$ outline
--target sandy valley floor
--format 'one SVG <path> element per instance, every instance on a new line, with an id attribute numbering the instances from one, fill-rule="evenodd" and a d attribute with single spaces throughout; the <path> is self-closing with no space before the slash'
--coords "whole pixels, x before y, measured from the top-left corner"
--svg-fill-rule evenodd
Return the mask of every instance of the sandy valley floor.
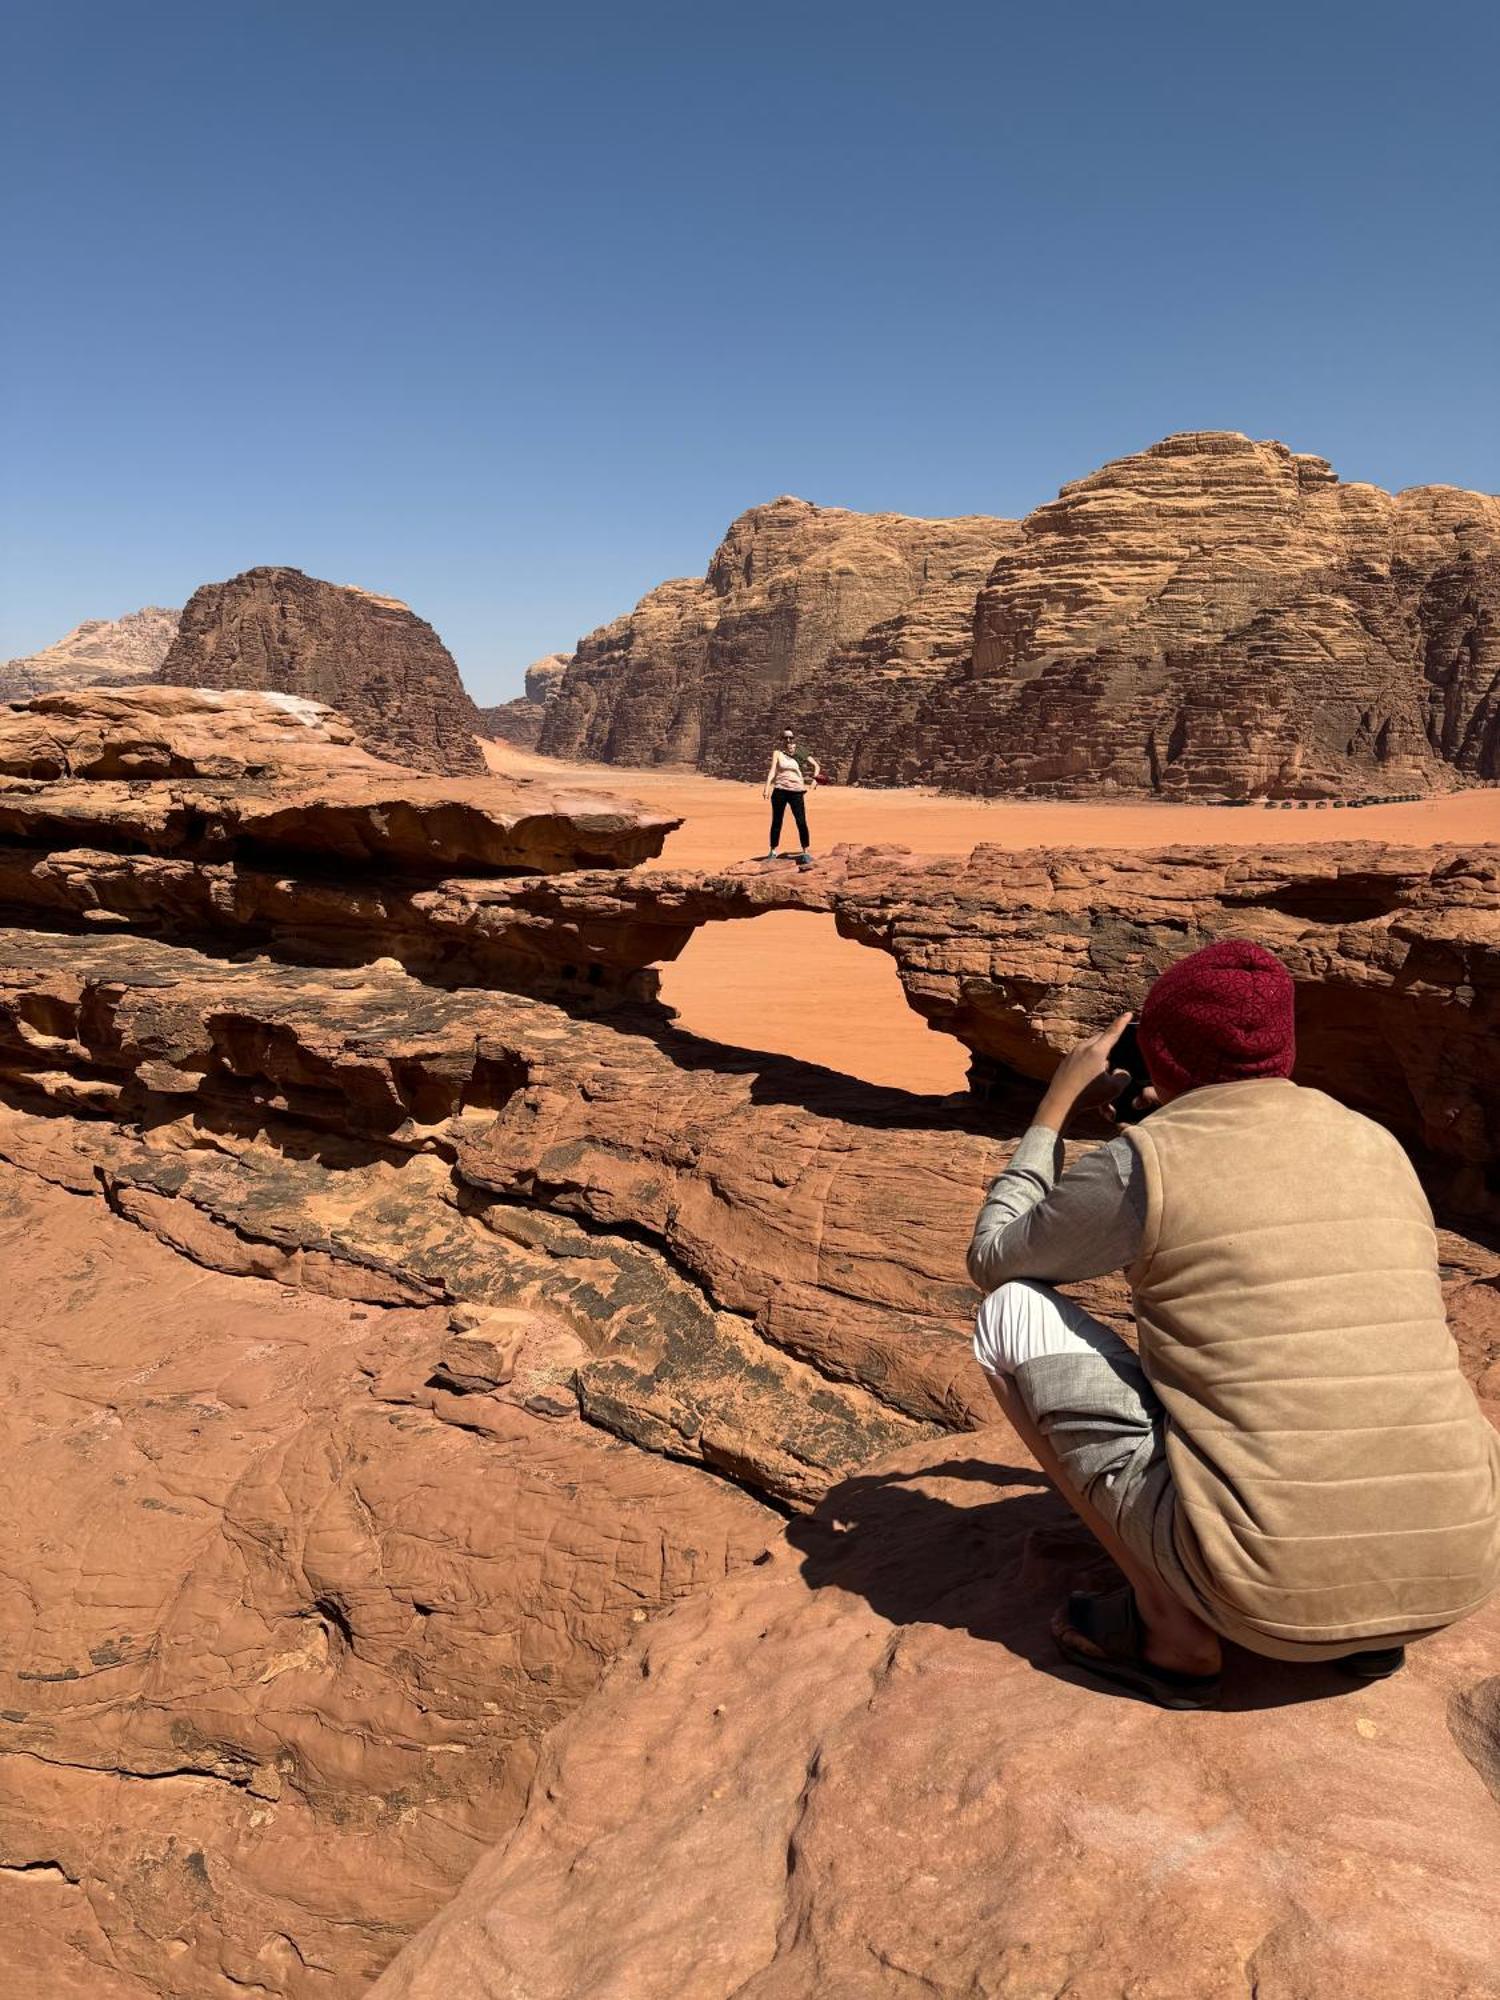
<path id="1" fill-rule="evenodd" d="M 933 1033 L 908 1009 L 890 961 L 837 935 L 831 918 L 777 912 L 752 922 L 706 926 L 663 976 L 663 994 L 687 1028 L 718 1041 L 793 1055 L 876 1083 L 941 1094 L 963 1088 L 968 1055 L 950 1038 Z M 1248 845 L 1339 839 L 1422 845 L 1500 840 L 1500 789 L 1474 790 L 1416 804 L 1341 810 L 989 801 L 931 793 L 828 786 L 814 793 L 808 809 L 814 852 L 848 842 L 902 845 L 920 853 L 964 853 L 976 845 L 1132 848 L 1175 844 Z M 494 769 L 542 776 L 625 793 L 684 817 L 684 826 L 667 841 L 661 866 L 716 867 L 764 853 L 768 811 L 756 787 L 677 769 L 636 770 L 563 763 L 491 742 L 484 747 Z"/>

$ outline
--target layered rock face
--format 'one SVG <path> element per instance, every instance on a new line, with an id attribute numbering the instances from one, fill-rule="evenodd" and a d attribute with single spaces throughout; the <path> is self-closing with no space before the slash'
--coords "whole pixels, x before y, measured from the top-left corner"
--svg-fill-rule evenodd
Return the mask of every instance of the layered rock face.
<path id="1" fill-rule="evenodd" d="M 181 612 L 157 606 L 149 606 L 116 620 L 87 620 L 44 651 L 0 663 L 0 701 L 22 700 L 40 694 L 76 688 L 131 683 L 152 678 L 160 668 L 176 635 Z"/>
<path id="2" fill-rule="evenodd" d="M 544 751 L 638 764 L 682 759 L 730 776 L 759 776 L 773 730 L 790 722 L 840 781 L 934 784 L 986 793 L 1237 798 L 1386 795 L 1500 777 L 1500 498 L 1436 486 L 1390 495 L 1370 485 L 1341 483 L 1324 460 L 1231 433 L 1184 433 L 1082 479 L 1021 522 L 913 522 L 840 514 L 782 500 L 736 521 L 703 581 L 665 584 L 625 618 L 582 641 L 541 733 Z"/>
<path id="3" fill-rule="evenodd" d="M 1500 847 L 1405 849 L 1351 842 L 1264 850 L 1163 849 L 1141 855 L 1052 852 L 1017 856 L 984 847 L 915 881 L 893 872 L 873 881 L 854 873 L 835 903 L 841 930 L 894 953 L 909 1001 L 936 1027 L 955 1034 L 976 1053 L 973 1081 L 1009 1088 L 1017 1074 L 1044 1079 L 1067 1047 L 1140 1003 L 1152 978 L 1178 957 L 1222 936 L 1251 937 L 1276 952 L 1297 982 L 1298 1080 L 1322 1087 L 1393 1129 L 1422 1163 L 1434 1192 L 1454 1211 L 1500 1223 L 1500 1077 L 1492 1056 L 1500 1030 Z"/>
<path id="4" fill-rule="evenodd" d="M 0 1151 L 18 1170 L 0 1188 L 11 1266 L 27 1265 L 0 1338 L 8 1379 L 28 1382 L 1 1419 L 9 1644 L 0 1663 L 0 1917 L 7 1965 L 34 1990 L 189 1999 L 248 1986 L 294 1996 L 356 1994 L 520 1810 L 542 1733 L 575 1704 L 647 1616 L 761 1554 L 780 1519 L 756 1493 L 803 1508 L 871 1454 L 932 1433 L 965 1354 L 864 1219 L 871 1200 L 896 1203 L 919 1149 L 955 1223 L 966 1194 L 943 1133 L 891 1140 L 845 1194 L 865 1269 L 840 1320 L 813 1276 L 789 1298 L 716 1199 L 705 1210 L 705 1258 L 725 1260 L 721 1295 L 648 1232 L 596 1222 L 645 1198 L 650 1157 L 615 1156 L 608 1127 L 586 1148 L 573 1132 L 583 1102 L 618 1105 L 618 1134 L 716 1146 L 722 1182 L 737 1155 L 778 1228 L 788 1205 L 772 1174 L 845 1129 L 834 1113 L 803 1135 L 791 1102 L 763 1153 L 754 1073 L 734 1062 L 701 1077 L 662 1046 L 664 1020 L 630 1036 L 536 1000 L 404 972 L 381 925 L 382 897 L 426 894 L 439 866 L 535 868 L 590 848 L 625 861 L 658 845 L 670 822 L 513 786 L 413 779 L 367 757 L 328 712 L 276 697 L 155 689 L 82 708 L 61 696 L 7 722 L 8 875 L 3 899 L 22 920 L 0 936 Z M 913 1415 L 854 1378 L 834 1379 L 794 1352 L 799 1319 L 827 1343 L 895 1350 L 914 1331 Z M 233 912 L 253 879 L 303 903 L 296 936 L 245 933 Z M 162 863 L 219 871 L 189 908 L 163 889 Z M 338 890 L 352 901 L 349 935 L 329 941 L 319 898 Z M 59 845 L 63 825 L 88 826 L 89 847 Z M 68 906 L 37 885 L 68 876 Z"/>
<path id="5" fill-rule="evenodd" d="M 542 727 L 541 748 L 549 754 L 636 765 L 687 762 L 724 775 L 759 776 L 768 762 L 774 734 L 789 721 L 801 721 L 821 752 L 854 758 L 862 717 L 847 718 L 846 703 L 893 703 L 903 713 L 914 681 L 932 677 L 968 650 L 974 596 L 1015 525 L 983 517 L 938 522 L 825 508 L 785 497 L 740 516 L 717 549 L 704 579 L 669 582 L 647 596 L 632 614 L 582 640 Z"/>
<path id="6" fill-rule="evenodd" d="M 434 630 L 399 601 L 307 577 L 295 568 L 263 567 L 197 590 L 184 610 L 178 634 L 156 677 L 164 683 L 193 687 L 274 691 L 324 702 L 345 717 L 373 750 L 407 766 L 448 775 L 478 774 L 485 768 L 474 737 L 479 728 L 478 712 L 463 687 L 456 665 Z"/>
<path id="7" fill-rule="evenodd" d="M 1153 790 L 1167 796 L 1328 796 L 1350 791 L 1427 789 L 1463 776 L 1500 778 L 1500 499 L 1441 488 L 1418 488 L 1393 497 L 1369 485 L 1340 483 L 1324 460 L 1232 435 L 1189 433 L 1106 467 L 1027 518 L 1016 547 L 1002 557 L 977 603 L 973 665 L 942 718 L 942 760 L 956 782 L 996 791 Z"/>
<path id="8" fill-rule="evenodd" d="M 55 864 L 65 841 L 189 862 L 243 859 L 264 863 L 284 852 L 351 867 L 373 862 L 401 876 L 437 876 L 454 869 L 531 875 L 598 864 L 626 865 L 654 856 L 677 821 L 613 796 L 543 787 L 525 779 L 425 779 L 367 752 L 341 716 L 300 697 L 164 687 L 43 697 L 0 718 L 0 814 L 9 814 L 2 831 L 28 852 L 41 847 Z"/>
<path id="9" fill-rule="evenodd" d="M 529 749 L 537 747 L 549 707 L 556 696 L 568 664 L 569 655 L 553 654 L 535 662 L 525 670 L 524 695 L 514 700 L 479 710 L 481 734 Z"/>
<path id="10" fill-rule="evenodd" d="M 1020 1077 L 1045 1078 L 1071 1042 L 1139 1003 L 1150 980 L 1180 953 L 1224 935 L 1252 936 L 1279 954 L 1299 984 L 1300 1075 L 1378 1117 L 1419 1154 L 1442 1197 L 1459 1212 L 1500 1219 L 1500 1079 L 1491 1056 L 1500 1027 L 1500 848 L 1401 850 L 1356 842 L 1267 849 L 1162 850 L 1148 856 L 976 849 L 968 858 L 919 862 L 886 849 L 839 850 L 813 873 L 619 871 L 657 852 L 675 822 L 600 796 L 548 794 L 531 781 L 420 781 L 368 757 L 329 712 L 272 698 L 153 690 L 138 695 L 51 697 L 0 725 L 0 901 L 62 923 L 123 924 L 187 942 L 215 933 L 302 959 L 351 964 L 386 955 L 423 977 L 501 985 L 597 1009 L 655 993 L 655 967 L 677 957 L 700 925 L 790 908 L 833 913 L 843 934 L 891 954 L 912 1007 L 975 1053 L 975 1085 L 1004 1092 Z"/>
<path id="11" fill-rule="evenodd" d="M 1422 1647 L 1403 1680 L 1375 1691 L 1238 1661 L 1225 1714 L 1168 1718 L 1076 1686 L 1050 1660 L 1046 1613 L 1093 1557 L 1035 1482 L 971 1358 L 963 1250 L 979 1193 L 1020 1127 L 1011 1098 L 928 1101 L 688 1036 L 649 997 L 652 969 L 705 923 L 806 906 L 893 957 L 914 1006 L 974 1049 L 987 1088 L 1035 1072 L 1190 944 L 1228 928 L 1265 939 L 1294 967 L 1316 1076 L 1422 1120 L 1435 1189 L 1492 1185 L 1500 853 L 1391 855 L 1358 846 L 1246 854 L 912 856 L 855 850 L 808 876 L 640 871 L 673 823 L 618 802 L 523 783 L 416 778 L 368 756 L 339 717 L 297 698 L 165 688 L 45 699 L 0 719 L 0 1225 L 13 1310 L 0 1321 L 0 1751 L 0 1950 L 23 1989 L 97 2000 L 185 2000 L 257 1990 L 292 2000 L 353 2000 L 475 1870 L 457 1903 L 385 1976 L 391 1994 L 624 1996 L 1189 1992 L 1481 1994 L 1497 1913 L 1495 1612 Z M 1445 1227 L 1443 1282 L 1464 1368 L 1486 1398 L 1500 1395 L 1500 1255 Z M 1117 1277 L 1074 1288 L 1090 1309 L 1124 1326 L 1128 1296 Z"/>

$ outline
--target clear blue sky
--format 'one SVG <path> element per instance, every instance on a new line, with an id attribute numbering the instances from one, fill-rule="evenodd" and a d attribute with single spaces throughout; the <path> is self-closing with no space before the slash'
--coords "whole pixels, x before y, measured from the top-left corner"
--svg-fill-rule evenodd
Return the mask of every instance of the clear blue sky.
<path id="1" fill-rule="evenodd" d="M 1500 484 L 1500 142 L 1496 142 L 1500 12 L 1491 0 L 990 4 L 565 4 L 520 8 L 492 0 L 6 0 L 3 31 L 4 270 L 0 657 L 48 643 L 80 618 L 183 599 L 196 584 L 268 561 L 401 595 L 439 628 L 481 699 L 510 694 L 527 659 L 571 642 L 665 577 L 700 571 L 731 516 L 782 491 L 856 508 L 1019 515 L 1097 464 L 1180 428 L 1233 427 L 1326 454 L 1345 478 Z"/>

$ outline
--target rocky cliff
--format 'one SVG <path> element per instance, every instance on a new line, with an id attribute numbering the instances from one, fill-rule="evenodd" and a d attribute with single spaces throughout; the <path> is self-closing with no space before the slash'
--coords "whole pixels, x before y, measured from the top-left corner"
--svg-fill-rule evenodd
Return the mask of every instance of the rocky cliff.
<path id="1" fill-rule="evenodd" d="M 353 2000 L 472 1875 L 457 1903 L 386 1975 L 392 1995 L 652 1996 L 1162 1993 L 1471 2000 L 1487 1991 L 1500 1879 L 1500 1626 L 1493 1612 L 1420 1649 L 1403 1680 L 1375 1691 L 1237 1661 L 1224 1714 L 1168 1718 L 1076 1685 L 1047 1652 L 1045 1615 L 1090 1557 L 1028 1470 L 969 1355 L 962 1251 L 977 1194 L 1019 1127 L 1008 1085 L 1137 993 L 1155 965 L 1224 928 L 1264 938 L 1292 964 L 1314 1073 L 1378 1108 L 1418 1141 L 1445 1209 L 1443 1280 L 1464 1366 L 1485 1397 L 1500 1395 L 1500 1257 L 1463 1220 L 1497 1191 L 1493 1043 L 1500 1000 L 1500 850 L 1387 855 L 1357 844 L 1239 854 L 913 856 L 854 850 L 807 877 L 641 871 L 673 822 L 534 783 L 418 778 L 368 755 L 338 716 L 297 698 L 165 688 L 49 698 L 0 718 L 0 1224 L 13 1309 L 0 1320 L 0 1950 L 22 1990 L 97 2000 L 186 2000 L 258 1990 L 290 2000 Z M 650 997 L 651 972 L 702 924 L 790 905 L 831 910 L 844 932 L 892 955 L 914 1006 L 975 1050 L 988 1102 L 928 1101 L 685 1035 Z M 1078 1288 L 1091 1309 L 1123 1324 L 1125 1290 L 1115 1278 Z"/>
<path id="2" fill-rule="evenodd" d="M 130 683 L 152 678 L 160 668 L 176 635 L 181 612 L 157 606 L 149 606 L 116 620 L 87 620 L 44 651 L 0 663 L 0 701 L 18 700 L 45 693 L 83 687 Z"/>
<path id="3" fill-rule="evenodd" d="M 528 749 L 537 747 L 548 710 L 559 690 L 570 656 L 554 653 L 535 662 L 525 671 L 523 695 L 511 701 L 479 710 L 481 733 Z"/>
<path id="4" fill-rule="evenodd" d="M 485 766 L 475 740 L 479 714 L 463 687 L 456 665 L 432 627 L 398 601 L 307 577 L 295 568 L 262 567 L 196 591 L 184 610 L 176 638 L 156 677 L 164 683 L 195 687 L 275 691 L 321 701 L 345 716 L 372 750 L 413 768 L 452 775 L 479 774 Z"/>
<path id="5" fill-rule="evenodd" d="M 1314 797 L 1431 790 L 1500 776 L 1500 498 L 1435 486 L 1390 495 L 1370 485 L 1341 483 L 1324 460 L 1231 433 L 1183 433 L 1082 479 L 1022 521 L 922 522 L 847 514 L 785 499 L 740 517 L 702 580 L 664 584 L 625 618 L 582 641 L 542 728 L 544 751 L 638 764 L 683 759 L 728 776 L 759 776 L 773 732 L 789 721 L 843 782 L 936 783 L 986 793 L 1192 797 Z"/>
<path id="6" fill-rule="evenodd" d="M 786 720 L 817 719 L 816 739 L 844 769 L 857 756 L 863 717 L 841 718 L 842 700 L 889 702 L 902 715 L 914 682 L 928 681 L 968 650 L 975 595 L 1015 525 L 985 518 L 933 521 L 824 508 L 786 497 L 739 517 L 715 553 L 705 580 L 669 582 L 647 596 L 632 614 L 582 640 L 544 723 L 540 747 L 547 753 L 638 765 L 684 761 L 727 775 L 759 776 L 768 760 L 772 732 Z M 845 751 L 839 724 L 853 731 Z"/>
<path id="7" fill-rule="evenodd" d="M 959 785 L 1039 791 L 1152 789 L 1166 796 L 1330 796 L 1344 791 L 1433 789 L 1462 777 L 1500 778 L 1500 498 L 1422 487 L 1393 497 L 1370 485 L 1341 483 L 1324 460 L 1230 435 L 1189 433 L 1104 468 L 1026 519 L 1017 546 L 1001 558 L 976 606 L 974 659 L 941 719 L 942 762 Z"/>

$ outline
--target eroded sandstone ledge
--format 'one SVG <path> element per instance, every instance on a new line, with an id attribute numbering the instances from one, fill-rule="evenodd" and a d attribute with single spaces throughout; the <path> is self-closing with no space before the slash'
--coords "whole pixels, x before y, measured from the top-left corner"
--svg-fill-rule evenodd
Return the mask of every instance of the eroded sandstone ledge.
<path id="1" fill-rule="evenodd" d="M 62 693 L 0 710 L 0 841 L 49 861 L 70 845 L 135 857 L 173 857 L 187 863 L 241 861 L 358 878 L 377 870 L 429 878 L 456 870 L 527 874 L 600 865 L 623 866 L 653 857 L 678 820 L 616 796 L 544 785 L 530 778 L 427 778 L 374 756 L 360 745 L 353 729 L 326 706 L 297 697 L 235 691 L 150 688 Z"/>
<path id="2" fill-rule="evenodd" d="M 838 849 L 809 874 L 747 866 L 721 873 L 628 868 L 658 850 L 675 821 L 609 798 L 549 793 L 534 780 L 448 781 L 398 774 L 357 750 L 327 711 L 253 706 L 265 697 L 120 694 L 56 696 L 0 718 L 0 906 L 53 925 L 141 929 L 167 939 L 334 964 L 391 957 L 427 980 L 502 986 L 598 1007 L 652 995 L 658 966 L 678 956 L 699 926 L 787 908 L 832 914 L 842 934 L 890 954 L 912 1008 L 973 1052 L 975 1085 L 986 1094 L 1020 1077 L 1045 1077 L 1072 1041 L 1139 1002 L 1151 978 L 1176 956 L 1225 933 L 1251 937 L 1279 953 L 1298 983 L 1300 1075 L 1382 1120 L 1419 1154 L 1433 1192 L 1456 1214 L 1500 1218 L 1500 845 L 1403 849 L 1356 841 L 1246 849 L 1164 848 L 1142 854 L 977 847 L 969 856 L 919 860 L 897 848 Z"/>
<path id="3" fill-rule="evenodd" d="M 179 1230 L 138 1208 L 120 1216 L 7 1167 L 0 1171 L 0 1238 L 7 1266 L 0 1460 L 5 1637 L 0 1662 L 0 1943 L 11 1991 L 92 2000 L 195 1999 L 247 1990 L 294 1996 L 356 1995 L 519 1812 L 543 1733 L 578 1701 L 648 1613 L 756 1558 L 774 1521 L 733 1486 L 613 1440 L 568 1412 L 566 1328 L 513 1309 L 456 1338 L 444 1310 L 299 1288 L 287 1264 L 265 1259 L 284 1281 L 214 1275 L 175 1251 Z M 457 1349 L 499 1384 L 486 1392 L 444 1387 L 443 1359 Z M 248 1239 L 236 1269 L 255 1268 Z"/>
<path id="4" fill-rule="evenodd" d="M 840 1486 L 814 1521 L 794 1526 L 772 1555 L 649 1628 L 589 1701 L 549 1739 L 524 1818 L 375 1988 L 381 2000 L 806 2000 L 811 1994 L 845 2000 L 1246 2000 L 1477 2000 L 1494 1992 L 1494 1938 L 1500 1922 L 1500 1605 L 1421 1647 L 1398 1680 L 1356 1692 L 1334 1672 L 1233 1658 L 1223 1712 L 1182 1717 L 1082 1687 L 1057 1672 L 1046 1620 L 1054 1604 L 1092 1570 L 1088 1538 L 1066 1524 L 1008 1431 L 908 1449 Z"/>

